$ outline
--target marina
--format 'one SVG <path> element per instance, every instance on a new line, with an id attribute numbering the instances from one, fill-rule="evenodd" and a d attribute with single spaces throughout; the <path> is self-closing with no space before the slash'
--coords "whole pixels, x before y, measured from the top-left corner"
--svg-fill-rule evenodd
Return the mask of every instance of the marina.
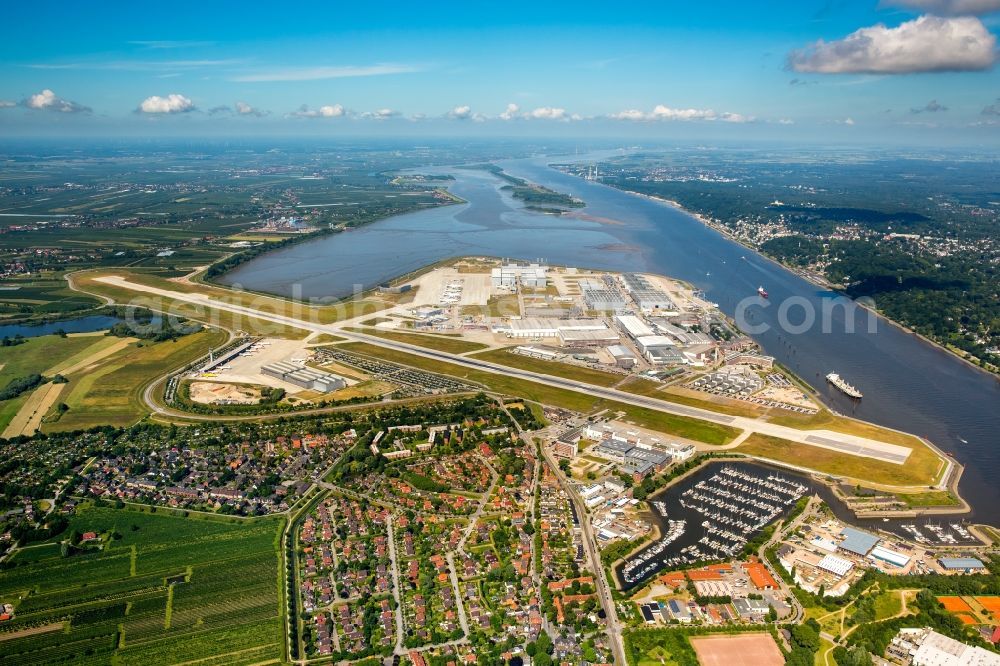
<path id="1" fill-rule="evenodd" d="M 787 513 L 810 490 L 808 485 L 775 470 L 739 463 L 727 463 L 723 465 L 709 465 L 676 486 L 669 488 L 651 502 L 654 514 L 666 521 L 661 537 L 652 545 L 640 551 L 621 565 L 619 576 L 624 588 L 634 587 L 663 569 L 683 567 L 706 561 L 728 559 L 739 556 L 747 542 L 768 525 Z"/>

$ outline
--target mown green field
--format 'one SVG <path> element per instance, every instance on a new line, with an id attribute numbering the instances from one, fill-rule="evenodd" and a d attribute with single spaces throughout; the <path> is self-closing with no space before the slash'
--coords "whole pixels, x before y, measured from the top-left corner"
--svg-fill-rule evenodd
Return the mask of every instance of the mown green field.
<path id="1" fill-rule="evenodd" d="M 583 382 L 606 387 L 610 387 L 624 380 L 624 376 L 590 368 L 556 361 L 549 361 L 519 354 L 512 353 L 509 348 L 492 350 L 471 355 L 475 358 L 498 364 Z"/>
<path id="2" fill-rule="evenodd" d="M 279 589 L 278 539 L 283 522 L 279 519 L 252 520 L 196 518 L 102 507 L 88 507 L 71 518 L 69 531 L 95 531 L 102 535 L 103 550 L 63 556 L 58 548 L 26 551 L 15 556 L 8 567 L 0 570 L 0 602 L 16 604 L 16 618 L 4 627 L 7 632 L 63 622 L 62 630 L 0 641 L 0 661 L 24 666 L 51 663 L 144 665 L 169 664 L 205 659 L 211 663 L 246 664 L 280 659 L 283 653 L 283 626 Z"/>
<path id="3" fill-rule="evenodd" d="M 486 345 L 479 343 L 467 341 L 458 338 L 441 335 L 432 335 L 402 332 L 371 328 L 350 327 L 345 330 L 353 331 L 383 338 L 455 354 L 460 354 L 485 349 Z"/>
<path id="4" fill-rule="evenodd" d="M 438 373 L 469 380 L 486 386 L 494 391 L 524 398 L 543 404 L 557 406 L 576 411 L 588 413 L 601 409 L 623 412 L 626 419 L 640 426 L 675 436 L 711 444 L 724 444 L 735 438 L 740 433 L 737 429 L 687 417 L 677 416 L 613 401 L 600 399 L 581 392 L 553 387 L 535 382 L 443 362 L 363 343 L 348 343 L 340 346 L 348 350 Z"/>
<path id="5" fill-rule="evenodd" d="M 36 373 L 41 374 L 86 351 L 90 347 L 100 342 L 100 337 L 85 336 L 61 338 L 55 335 L 50 335 L 27 339 L 23 344 L 0 348 L 0 388 L 6 386 L 11 380 Z M 20 408 L 31 392 L 29 391 L 13 399 L 0 401 L 0 432 L 4 429 Z"/>
<path id="6" fill-rule="evenodd" d="M 206 354 L 210 347 L 217 347 L 224 343 L 227 337 L 222 331 L 212 329 L 185 336 L 175 341 L 135 343 L 102 361 L 97 367 L 77 376 L 71 376 L 69 385 L 60 398 L 70 409 L 56 421 L 43 424 L 44 431 L 62 431 L 84 429 L 99 425 L 127 426 L 132 424 L 150 412 L 142 401 L 142 392 L 149 382 Z"/>

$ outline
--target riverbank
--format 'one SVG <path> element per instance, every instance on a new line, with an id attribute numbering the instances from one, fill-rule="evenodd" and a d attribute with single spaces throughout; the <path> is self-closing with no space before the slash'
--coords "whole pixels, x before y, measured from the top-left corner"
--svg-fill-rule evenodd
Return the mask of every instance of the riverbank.
<path id="1" fill-rule="evenodd" d="M 822 289 L 841 293 L 841 289 L 819 274 L 785 263 L 766 253 L 759 248 L 749 244 L 733 233 L 724 225 L 696 212 L 689 210 L 675 200 L 655 196 L 609 185 L 622 192 L 645 199 L 669 206 L 697 220 L 704 225 L 722 235 L 729 240 L 743 247 L 775 265 L 791 272 Z M 854 303 L 882 321 L 895 327 L 901 331 L 916 337 L 922 341 L 958 359 L 970 367 L 996 378 L 1000 381 L 1000 368 L 993 369 L 981 366 L 969 359 L 967 353 L 950 347 L 943 343 L 928 337 L 888 317 L 877 309 L 861 300 L 851 299 Z"/>

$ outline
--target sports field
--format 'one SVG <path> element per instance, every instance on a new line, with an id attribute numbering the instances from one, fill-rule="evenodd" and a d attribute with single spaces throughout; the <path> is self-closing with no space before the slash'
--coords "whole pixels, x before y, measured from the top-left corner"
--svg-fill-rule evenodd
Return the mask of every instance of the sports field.
<path id="1" fill-rule="evenodd" d="M 781 666 L 785 660 L 770 634 L 744 634 L 729 636 L 706 636 L 692 637 L 690 641 L 697 655 L 700 666 Z"/>
<path id="2" fill-rule="evenodd" d="M 56 540 L 69 537 L 70 533 L 97 532 L 98 540 L 74 554 L 62 553 L 59 546 L 32 548 L 14 556 L 11 567 L 0 571 L 0 602 L 16 605 L 15 619 L 6 625 L 8 632 L 64 622 L 62 631 L 30 634 L 0 642 L 0 662 L 26 665 L 51 663 L 147 665 L 172 664 L 204 659 L 208 663 L 247 664 L 281 659 L 283 646 L 277 543 L 282 521 L 275 519 L 246 520 L 193 518 L 104 507 L 89 507 L 71 517 L 69 530 Z"/>

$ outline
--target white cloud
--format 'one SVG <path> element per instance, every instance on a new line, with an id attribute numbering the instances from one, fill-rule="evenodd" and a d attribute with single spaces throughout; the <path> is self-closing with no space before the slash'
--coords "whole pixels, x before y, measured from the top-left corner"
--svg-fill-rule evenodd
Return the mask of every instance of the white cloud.
<path id="1" fill-rule="evenodd" d="M 472 117 L 471 107 L 469 105 L 455 106 L 448 114 L 451 118 L 458 119 L 468 119 Z"/>
<path id="2" fill-rule="evenodd" d="M 155 95 L 147 98 L 141 102 L 137 111 L 149 114 L 167 114 L 184 113 L 196 110 L 192 100 L 181 94 L 174 93 L 163 97 Z"/>
<path id="3" fill-rule="evenodd" d="M 1000 11 L 1000 0 L 883 0 L 881 5 L 885 7 L 897 7 L 931 13 L 937 15 L 979 15 L 992 13 Z"/>
<path id="4" fill-rule="evenodd" d="M 367 66 L 330 66 L 289 68 L 277 70 L 265 71 L 235 76 L 231 80 L 239 82 L 264 82 L 320 80 L 342 78 L 365 77 L 417 72 L 419 68 L 411 65 L 393 64 L 378 64 Z"/>
<path id="5" fill-rule="evenodd" d="M 566 110 L 562 108 L 552 107 L 539 107 L 525 113 L 525 117 L 531 119 L 556 120 L 560 121 L 569 120 Z"/>
<path id="6" fill-rule="evenodd" d="M 235 104 L 235 110 L 237 114 L 244 116 L 262 117 L 268 114 L 268 112 L 258 109 L 243 101 L 237 101 Z"/>
<path id="7" fill-rule="evenodd" d="M 0 108 L 11 108 L 16 106 L 16 103 L 14 101 L 6 100 L 0 100 Z"/>
<path id="8" fill-rule="evenodd" d="M 49 89 L 45 89 L 40 92 L 22 100 L 21 105 L 29 109 L 51 111 L 62 113 L 88 113 L 92 110 L 88 107 L 63 99 L 55 95 L 53 91 Z"/>
<path id="9" fill-rule="evenodd" d="M 640 110 L 631 109 L 612 114 L 608 117 L 615 120 L 636 121 L 718 121 L 736 123 L 742 123 L 753 122 L 754 118 L 737 113 L 728 112 L 718 113 L 711 109 L 697 109 L 691 108 L 685 109 L 673 108 L 662 104 L 657 106 L 650 112 L 644 112 Z"/>
<path id="10" fill-rule="evenodd" d="M 783 125 L 794 125 L 795 121 L 791 119 L 786 118 L 782 118 L 777 121 L 778 124 Z"/>
<path id="11" fill-rule="evenodd" d="M 516 118 L 520 109 L 518 105 L 513 103 L 509 103 L 506 108 L 504 112 L 499 115 L 499 119 L 507 121 Z"/>
<path id="12" fill-rule="evenodd" d="M 997 61 L 996 38 L 979 19 L 972 17 L 946 18 L 926 15 L 904 23 L 895 28 L 889 28 L 882 24 L 857 30 L 843 39 L 829 42 L 819 40 L 805 49 L 793 51 L 788 57 L 788 66 L 795 71 L 831 74 L 851 73 L 900 74 L 923 72 L 978 71 L 989 69 Z"/>
<path id="13" fill-rule="evenodd" d="M 302 106 L 295 112 L 288 115 L 292 117 L 313 118 L 336 118 L 345 116 L 347 112 L 343 106 L 338 103 L 333 105 L 324 105 L 315 110 L 311 109 L 306 105 Z"/>
<path id="14" fill-rule="evenodd" d="M 834 120 L 833 123 L 834 124 L 849 126 L 853 126 L 856 124 L 853 118 L 847 117 L 848 118 Z"/>
<path id="15" fill-rule="evenodd" d="M 386 120 L 401 115 L 399 111 L 387 108 L 383 108 L 372 111 L 361 113 L 362 118 L 378 120 Z"/>

